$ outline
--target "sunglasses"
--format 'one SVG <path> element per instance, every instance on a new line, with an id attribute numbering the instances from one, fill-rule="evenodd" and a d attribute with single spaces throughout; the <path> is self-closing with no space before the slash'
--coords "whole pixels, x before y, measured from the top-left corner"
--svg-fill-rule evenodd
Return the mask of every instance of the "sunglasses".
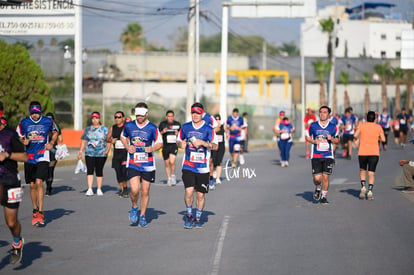
<path id="1" fill-rule="evenodd" d="M 123 117 L 121 116 L 114 116 L 115 119 L 121 119 Z"/>

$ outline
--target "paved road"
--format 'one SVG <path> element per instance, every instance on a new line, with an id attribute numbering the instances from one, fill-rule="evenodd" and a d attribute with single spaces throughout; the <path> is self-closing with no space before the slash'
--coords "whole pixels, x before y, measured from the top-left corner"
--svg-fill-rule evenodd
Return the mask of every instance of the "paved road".
<path id="1" fill-rule="evenodd" d="M 182 183 L 175 187 L 166 187 L 162 161 L 157 158 L 157 182 L 151 187 L 151 197 L 148 213 L 149 227 L 144 229 L 129 225 L 128 215 L 130 200 L 118 198 L 114 172 L 107 163 L 105 173 L 103 197 L 85 198 L 86 184 L 85 175 L 75 175 L 71 166 L 57 168 L 53 196 L 46 198 L 45 206 L 46 226 L 42 228 L 31 227 L 31 206 L 28 187 L 20 211 L 20 217 L 26 242 L 22 265 L 11 266 L 8 262 L 8 253 L 11 237 L 3 221 L 0 226 L 0 274 L 9 274 L 146 274 L 317 274 L 414 274 L 414 264 L 412 257 L 414 241 L 411 237 L 414 226 L 414 208 L 413 195 L 402 194 L 397 184 L 401 170 L 396 161 L 401 158 L 414 159 L 414 148 L 401 149 L 391 149 L 383 153 L 378 168 L 374 201 L 359 200 L 359 175 L 356 155 L 352 160 L 337 159 L 328 196 L 331 203 L 325 206 L 312 202 L 313 187 L 311 179 L 310 162 L 304 158 L 304 144 L 292 147 L 292 159 L 288 168 L 279 167 L 276 148 L 252 150 L 246 157 L 247 163 L 242 167 L 238 179 L 230 169 L 230 181 L 226 181 L 208 194 L 203 229 L 184 230 L 182 218 L 185 210 Z"/>

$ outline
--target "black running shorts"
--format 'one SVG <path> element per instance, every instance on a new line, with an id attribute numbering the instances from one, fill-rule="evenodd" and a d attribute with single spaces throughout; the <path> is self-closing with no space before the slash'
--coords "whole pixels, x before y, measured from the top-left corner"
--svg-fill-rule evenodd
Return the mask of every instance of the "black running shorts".
<path id="1" fill-rule="evenodd" d="M 28 163 L 24 163 L 25 180 L 26 184 L 30 184 L 31 182 L 35 182 L 36 179 L 40 179 L 44 181 L 46 181 L 48 177 L 49 166 L 49 162 L 45 161 L 42 161 L 35 164 Z"/>
<path id="2" fill-rule="evenodd" d="M 201 174 L 192 172 L 187 170 L 182 170 L 182 178 L 185 188 L 194 187 L 197 192 L 204 193 L 208 193 L 209 189 L 209 173 L 205 173 Z"/>
<path id="3" fill-rule="evenodd" d="M 312 166 L 312 174 L 315 175 L 322 174 L 326 174 L 331 175 L 333 170 L 334 163 L 334 159 L 330 158 L 315 158 L 311 160 Z"/>
<path id="4" fill-rule="evenodd" d="M 358 156 L 359 160 L 360 170 L 367 171 L 375 172 L 376 171 L 376 167 L 378 163 L 379 159 L 379 156 Z"/>

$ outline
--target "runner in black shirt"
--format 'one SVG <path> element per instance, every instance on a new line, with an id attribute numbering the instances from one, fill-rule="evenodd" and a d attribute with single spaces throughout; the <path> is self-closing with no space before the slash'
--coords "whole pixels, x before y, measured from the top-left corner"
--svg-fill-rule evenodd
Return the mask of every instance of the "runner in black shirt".
<path id="1" fill-rule="evenodd" d="M 176 142 L 176 138 L 179 131 L 181 127 L 180 123 L 174 120 L 174 113 L 171 109 L 166 112 L 166 120 L 161 122 L 159 126 L 159 130 L 162 135 L 163 139 L 163 144 L 162 153 L 165 164 L 165 168 L 168 180 L 167 183 L 168 186 L 176 186 L 175 166 L 175 162 L 178 149 Z"/>

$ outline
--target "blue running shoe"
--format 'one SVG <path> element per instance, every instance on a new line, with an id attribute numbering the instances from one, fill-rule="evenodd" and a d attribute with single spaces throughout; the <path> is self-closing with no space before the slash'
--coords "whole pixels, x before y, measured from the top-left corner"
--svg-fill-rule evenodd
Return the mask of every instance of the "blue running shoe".
<path id="1" fill-rule="evenodd" d="M 130 215 L 129 214 L 129 219 L 132 224 L 135 224 L 138 220 L 138 208 L 131 208 Z"/>
<path id="2" fill-rule="evenodd" d="M 194 228 L 198 229 L 202 228 L 202 224 L 200 219 L 196 219 L 194 224 Z"/>
<path id="3" fill-rule="evenodd" d="M 184 220 L 184 228 L 187 229 L 192 229 L 193 225 L 193 217 L 189 215 L 185 215 Z"/>
<path id="4" fill-rule="evenodd" d="M 139 219 L 139 227 L 147 227 L 148 224 L 145 218 L 145 216 L 140 216 Z"/>
<path id="5" fill-rule="evenodd" d="M 214 190 L 215 188 L 215 186 L 214 179 L 210 179 L 209 182 L 209 190 Z"/>

